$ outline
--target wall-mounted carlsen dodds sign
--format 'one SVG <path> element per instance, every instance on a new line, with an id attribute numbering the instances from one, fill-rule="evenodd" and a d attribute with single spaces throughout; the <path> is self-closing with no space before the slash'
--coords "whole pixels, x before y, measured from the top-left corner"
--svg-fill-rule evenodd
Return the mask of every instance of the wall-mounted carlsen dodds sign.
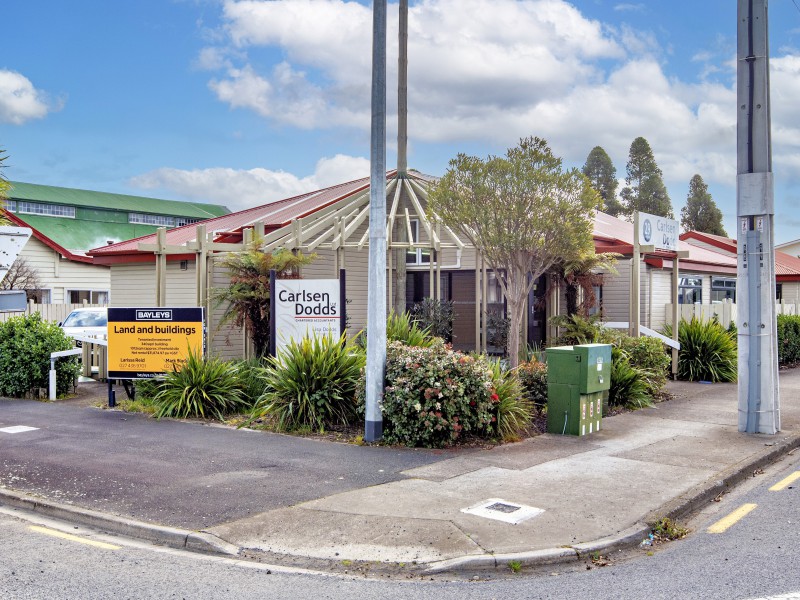
<path id="1" fill-rule="evenodd" d="M 344 330 L 344 294 L 345 284 L 343 271 L 338 279 L 272 279 L 273 290 L 271 306 L 272 310 L 272 345 L 271 352 L 274 356 L 292 340 L 297 341 L 307 336 L 323 336 L 331 333 L 337 339 Z"/>
<path id="2" fill-rule="evenodd" d="M 172 371 L 174 365 L 187 359 L 189 348 L 202 355 L 204 349 L 204 328 L 203 309 L 199 307 L 182 307 L 178 308 L 157 307 L 153 308 L 108 308 L 108 379 L 148 379 Z"/>
<path id="3" fill-rule="evenodd" d="M 638 229 L 639 245 L 644 246 L 654 245 L 656 249 L 675 251 L 678 249 L 679 230 L 678 221 L 655 215 L 639 212 L 638 215 Z"/>

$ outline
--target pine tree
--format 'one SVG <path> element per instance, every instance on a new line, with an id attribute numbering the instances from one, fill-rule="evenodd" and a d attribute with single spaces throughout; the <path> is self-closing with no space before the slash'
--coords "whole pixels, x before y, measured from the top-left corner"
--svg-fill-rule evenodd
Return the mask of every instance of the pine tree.
<path id="1" fill-rule="evenodd" d="M 681 210 L 681 225 L 685 231 L 695 230 L 701 232 L 728 237 L 722 224 L 722 212 L 717 206 L 708 190 L 708 186 L 699 174 L 695 174 L 690 181 L 686 205 Z"/>
<path id="2" fill-rule="evenodd" d="M 583 174 L 588 177 L 593 187 L 603 199 L 605 205 L 604 212 L 613 216 L 618 216 L 624 212 L 624 208 L 618 199 L 616 194 L 618 183 L 616 176 L 616 170 L 609 156 L 601 146 L 595 146 L 590 152 L 582 169 Z"/>
<path id="3" fill-rule="evenodd" d="M 639 211 L 668 218 L 673 218 L 673 211 L 670 199 L 662 179 L 663 174 L 656 162 L 649 143 L 642 137 L 637 137 L 631 144 L 627 166 L 626 186 L 621 191 L 625 214 L 632 215 L 635 211 Z"/>

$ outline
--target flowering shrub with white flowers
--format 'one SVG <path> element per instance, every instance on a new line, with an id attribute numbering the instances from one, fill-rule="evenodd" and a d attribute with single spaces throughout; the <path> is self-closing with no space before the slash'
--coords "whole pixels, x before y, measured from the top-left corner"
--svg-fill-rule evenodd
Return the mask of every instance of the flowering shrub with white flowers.
<path id="1" fill-rule="evenodd" d="M 453 351 L 442 340 L 437 340 L 430 348 L 410 347 L 398 342 L 390 342 L 387 348 L 386 385 L 382 406 L 384 426 L 384 440 L 390 443 L 398 443 L 410 446 L 441 447 L 454 443 L 465 434 L 489 437 L 496 434 L 497 409 L 500 399 L 494 387 L 492 369 L 485 357 L 475 357 Z"/>

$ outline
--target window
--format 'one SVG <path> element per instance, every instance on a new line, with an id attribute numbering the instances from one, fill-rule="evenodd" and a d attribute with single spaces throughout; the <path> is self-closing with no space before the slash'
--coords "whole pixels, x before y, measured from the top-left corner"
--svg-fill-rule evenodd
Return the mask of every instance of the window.
<path id="1" fill-rule="evenodd" d="M 589 316 L 599 315 L 602 307 L 603 293 L 603 285 L 594 285 L 593 290 L 595 300 L 594 304 L 588 309 Z"/>
<path id="2" fill-rule="evenodd" d="M 67 297 L 68 303 L 75 304 L 87 303 L 94 304 L 108 304 L 109 292 L 105 290 L 100 291 L 94 290 L 67 290 Z"/>
<path id="3" fill-rule="evenodd" d="M 782 284 L 777 282 L 776 287 L 776 301 L 778 302 L 782 302 Z"/>
<path id="4" fill-rule="evenodd" d="M 12 212 L 16 212 L 17 208 L 15 200 L 6 200 L 6 207 L 7 211 Z"/>
<path id="5" fill-rule="evenodd" d="M 175 217 L 171 216 L 141 213 L 129 213 L 129 223 L 134 224 L 142 224 L 167 227 L 178 227 L 199 222 L 201 218 L 179 217 Z"/>
<path id="6" fill-rule="evenodd" d="M 26 293 L 28 301 L 32 301 L 36 304 L 51 304 L 51 289 L 33 289 L 31 290 L 26 290 Z"/>
<path id="7" fill-rule="evenodd" d="M 167 227 L 175 227 L 175 219 L 169 216 L 137 213 L 129 213 L 129 223 L 134 224 L 143 224 Z"/>
<path id="8" fill-rule="evenodd" d="M 736 301 L 736 278 L 718 277 L 712 277 L 711 282 L 711 303 L 734 302 Z"/>
<path id="9" fill-rule="evenodd" d="M 702 277 L 681 277 L 679 281 L 679 289 L 678 300 L 679 304 L 693 304 L 702 303 Z"/>
<path id="10" fill-rule="evenodd" d="M 431 249 L 429 248 L 408 248 L 406 255 L 406 263 L 412 265 L 429 265 Z M 411 227 L 413 239 L 415 243 L 419 241 L 419 220 L 411 220 Z M 434 261 L 436 260 L 435 253 L 434 255 Z"/>
<path id="11" fill-rule="evenodd" d="M 17 212 L 27 214 L 32 214 L 75 218 L 75 207 L 55 204 L 46 204 L 34 202 L 22 201 L 17 201 Z"/>

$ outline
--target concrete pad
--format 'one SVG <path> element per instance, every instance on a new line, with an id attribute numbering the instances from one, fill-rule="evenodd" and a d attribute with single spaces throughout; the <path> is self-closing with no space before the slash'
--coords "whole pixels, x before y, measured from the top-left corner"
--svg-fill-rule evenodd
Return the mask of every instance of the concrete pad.
<path id="1" fill-rule="evenodd" d="M 414 518 L 402 518 L 328 512 L 295 507 L 277 510 L 212 528 L 208 532 L 222 539 L 245 548 L 280 554 L 298 555 L 321 559 L 402 562 L 431 562 L 484 552 L 452 523 Z"/>
<path id="2" fill-rule="evenodd" d="M 402 472 L 405 476 L 436 481 L 441 481 L 490 466 L 513 470 L 522 470 L 541 463 L 579 453 L 595 450 L 601 447 L 591 442 L 591 438 L 582 437 L 541 435 L 521 442 L 500 446 L 476 455 L 465 456 L 439 462 Z"/>
<path id="3" fill-rule="evenodd" d="M 616 454 L 620 458 L 695 468 L 704 468 L 721 471 L 729 465 L 740 461 L 762 448 L 763 442 L 748 437 L 734 435 L 730 431 L 723 441 L 718 434 L 710 437 L 682 436 L 677 436 L 636 449 Z"/>

